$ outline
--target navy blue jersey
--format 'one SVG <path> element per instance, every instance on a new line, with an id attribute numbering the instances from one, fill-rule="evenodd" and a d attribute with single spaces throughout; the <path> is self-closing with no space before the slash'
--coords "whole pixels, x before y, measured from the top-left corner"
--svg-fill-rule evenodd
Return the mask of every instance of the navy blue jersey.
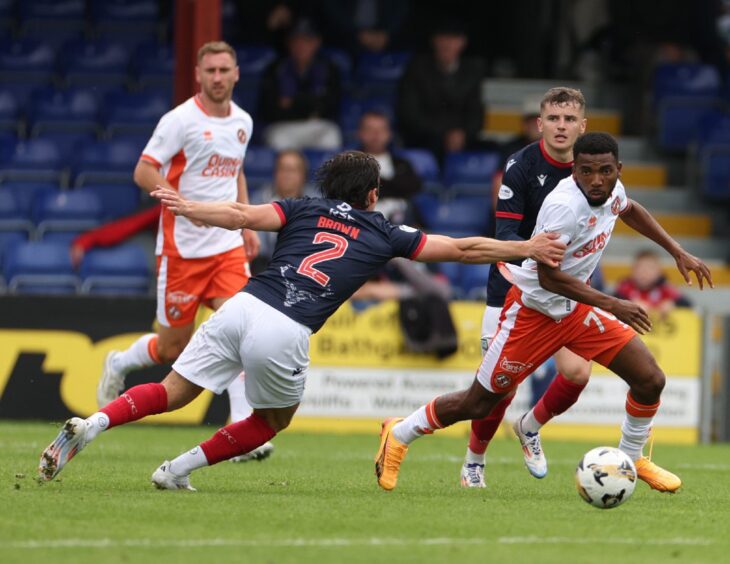
<path id="1" fill-rule="evenodd" d="M 374 275 L 393 257 L 416 258 L 426 241 L 426 235 L 414 228 L 390 224 L 381 213 L 354 209 L 343 201 L 314 198 L 284 200 L 273 204 L 281 217 L 283 226 L 279 232 L 272 259 L 267 269 L 250 280 L 244 290 L 291 318 L 316 332 L 324 323 L 357 289 Z"/>
<path id="2" fill-rule="evenodd" d="M 572 171 L 572 163 L 561 163 L 551 158 L 545 151 L 542 140 L 531 144 L 512 155 L 507 161 L 495 213 L 495 238 L 501 240 L 525 240 L 530 238 L 534 229 L 538 213 L 545 198 L 561 180 L 570 175 Z M 490 269 L 487 287 L 487 302 L 489 306 L 502 307 L 511 284 L 505 280 L 497 268 Z"/>

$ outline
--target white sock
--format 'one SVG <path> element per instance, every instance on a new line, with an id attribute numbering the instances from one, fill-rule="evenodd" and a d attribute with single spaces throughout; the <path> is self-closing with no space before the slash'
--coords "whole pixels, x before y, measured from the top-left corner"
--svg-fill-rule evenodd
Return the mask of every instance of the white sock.
<path id="1" fill-rule="evenodd" d="M 87 425 L 86 437 L 87 441 L 91 441 L 102 432 L 108 429 L 109 425 L 109 418 L 104 412 L 96 412 L 85 420 Z"/>
<path id="2" fill-rule="evenodd" d="M 643 448 L 649 437 L 653 417 L 636 417 L 626 413 L 624 421 L 622 425 L 622 434 L 618 448 L 629 456 L 634 460 L 641 459 Z"/>
<path id="3" fill-rule="evenodd" d="M 469 447 L 467 449 L 465 460 L 466 464 L 478 464 L 485 465 L 485 457 L 486 453 L 474 453 Z"/>
<path id="4" fill-rule="evenodd" d="M 244 375 L 242 372 L 236 379 L 232 381 L 227 390 L 229 397 L 231 423 L 245 419 L 251 415 L 252 409 L 245 396 L 245 382 Z"/>
<path id="5" fill-rule="evenodd" d="M 138 339 L 127 349 L 114 357 L 112 363 L 112 367 L 115 371 L 125 375 L 133 370 L 156 365 L 158 363 L 149 355 L 149 342 L 158 335 L 152 333 L 144 335 Z"/>
<path id="6" fill-rule="evenodd" d="M 208 462 L 202 449 L 199 445 L 180 455 L 171 461 L 169 469 L 172 473 L 178 476 L 187 476 L 193 471 L 202 467 L 208 466 Z"/>
<path id="7" fill-rule="evenodd" d="M 534 434 L 539 432 L 542 426 L 542 424 L 535 418 L 534 413 L 534 409 L 530 409 L 523 417 L 520 424 L 521 430 L 525 433 Z"/>
<path id="8" fill-rule="evenodd" d="M 417 410 L 393 427 L 392 433 L 396 440 L 403 444 L 408 445 L 416 439 L 428 432 L 434 430 L 429 423 L 426 412 L 427 406 L 422 406 Z"/>

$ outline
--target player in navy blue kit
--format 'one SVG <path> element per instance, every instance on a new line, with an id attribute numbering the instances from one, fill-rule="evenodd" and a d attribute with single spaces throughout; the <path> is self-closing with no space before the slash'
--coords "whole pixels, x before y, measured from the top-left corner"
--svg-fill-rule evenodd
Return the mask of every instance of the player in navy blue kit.
<path id="1" fill-rule="evenodd" d="M 246 396 L 254 412 L 249 418 L 225 426 L 204 442 L 170 462 L 166 461 L 152 475 L 152 482 L 161 489 L 191 489 L 188 476 L 194 470 L 253 450 L 287 427 L 302 398 L 309 362 L 309 339 L 336 309 L 393 257 L 405 257 L 425 262 L 452 261 L 482 263 L 530 258 L 558 266 L 565 246 L 546 233 L 527 241 L 500 241 L 478 237 L 457 239 L 436 235 L 428 236 L 412 227 L 392 225 L 373 208 L 378 200 L 379 166 L 374 157 L 355 151 L 339 154 L 320 168 L 318 176 L 324 199 L 288 200 L 257 206 L 229 202 L 209 203 L 184 200 L 177 191 L 159 187 L 153 194 L 171 212 L 203 223 L 231 229 L 279 231 L 275 252 L 266 271 L 250 280 L 246 287 L 201 325 L 163 382 L 137 385 L 87 419 L 70 418 L 54 441 L 43 453 L 39 469 L 42 479 L 52 480 L 73 456 L 104 430 L 157 413 L 181 408 L 207 389 L 220 394 L 243 369 L 246 374 Z"/>
<path id="2" fill-rule="evenodd" d="M 543 138 L 508 157 L 496 205 L 496 239 L 516 241 L 528 239 L 534 229 L 537 216 L 544 199 L 560 181 L 572 174 L 573 146 L 585 129 L 585 100 L 581 92 L 572 88 L 558 87 L 547 91 L 541 100 L 538 126 Z M 521 443 L 526 466 L 533 476 L 541 478 L 547 474 L 547 463 L 541 446 L 539 428 L 553 417 L 562 413 L 575 403 L 590 377 L 590 363 L 564 347 L 554 357 L 559 372 L 535 407 L 516 422 L 514 430 Z M 472 422 L 472 432 L 460 476 L 462 486 L 481 488 L 486 486 L 484 475 L 486 450 L 514 396 L 513 394 L 504 398 L 486 418 Z M 487 290 L 487 303 L 482 324 L 482 350 L 484 354 L 496 332 L 501 311 L 511 285 L 496 268 L 492 268 L 489 275 Z"/>

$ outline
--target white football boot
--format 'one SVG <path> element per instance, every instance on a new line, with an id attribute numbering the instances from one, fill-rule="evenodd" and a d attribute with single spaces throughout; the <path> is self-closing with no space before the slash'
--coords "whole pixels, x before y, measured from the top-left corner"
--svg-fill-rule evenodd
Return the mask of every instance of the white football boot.
<path id="1" fill-rule="evenodd" d="M 39 464 L 39 476 L 42 480 L 49 481 L 55 478 L 65 465 L 89 443 L 86 438 L 87 424 L 84 419 L 78 417 L 74 417 L 67 420 L 59 433 L 50 445 L 43 452 Z"/>
<path id="2" fill-rule="evenodd" d="M 152 474 L 151 481 L 157 489 L 164 489 L 173 490 L 182 489 L 192 491 L 198 491 L 190 485 L 189 479 L 189 475 L 179 476 L 173 473 L 170 469 L 170 461 L 164 461 L 162 465 Z"/>
<path id="3" fill-rule="evenodd" d="M 121 353 L 118 351 L 111 351 L 106 355 L 102 374 L 97 387 L 97 404 L 100 409 L 119 397 L 124 390 L 125 386 L 125 375 L 113 369 L 113 359 Z"/>
<path id="4" fill-rule="evenodd" d="M 539 479 L 544 478 L 548 471 L 546 458 L 542 450 L 539 432 L 535 433 L 526 433 L 522 431 L 521 425 L 523 417 L 514 422 L 513 429 L 520 442 L 522 447 L 525 465 L 532 476 Z"/>
<path id="5" fill-rule="evenodd" d="M 231 458 L 231 462 L 240 463 L 247 462 L 253 460 L 261 461 L 271 456 L 274 450 L 274 445 L 270 442 L 266 442 L 250 452 Z"/>
<path id="6" fill-rule="evenodd" d="M 485 478 L 484 480 L 485 465 L 477 463 L 469 463 L 465 461 L 462 466 L 461 473 L 461 486 L 467 488 L 486 488 Z"/>

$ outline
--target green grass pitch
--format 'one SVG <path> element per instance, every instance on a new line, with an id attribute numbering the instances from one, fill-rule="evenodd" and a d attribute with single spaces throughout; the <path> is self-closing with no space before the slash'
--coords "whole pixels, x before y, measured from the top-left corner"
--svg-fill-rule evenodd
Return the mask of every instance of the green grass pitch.
<path id="1" fill-rule="evenodd" d="M 40 451 L 56 435 L 58 424 L 0 422 L 0 563 L 98 563 L 317 562 L 390 562 L 561 562 L 724 562 L 730 549 L 730 446 L 657 447 L 654 460 L 681 475 L 685 488 L 677 495 L 659 494 L 640 481 L 632 498 L 620 508 L 599 511 L 582 501 L 575 490 L 572 473 L 581 455 L 597 444 L 545 441 L 551 471 L 543 481 L 532 478 L 523 467 L 517 441 L 498 440 L 490 447 L 486 490 L 463 490 L 457 479 L 466 440 L 447 437 L 426 437 L 413 445 L 402 469 L 398 488 L 390 494 L 377 489 L 371 461 L 378 444 L 377 428 L 371 436 L 284 433 L 275 439 L 276 451 L 268 461 L 239 464 L 224 463 L 196 472 L 191 479 L 198 492 L 157 491 L 148 483 L 151 473 L 165 458 L 171 458 L 210 436 L 213 428 L 128 426 L 103 434 L 63 470 L 58 481 L 38 485 L 34 478 Z"/>

